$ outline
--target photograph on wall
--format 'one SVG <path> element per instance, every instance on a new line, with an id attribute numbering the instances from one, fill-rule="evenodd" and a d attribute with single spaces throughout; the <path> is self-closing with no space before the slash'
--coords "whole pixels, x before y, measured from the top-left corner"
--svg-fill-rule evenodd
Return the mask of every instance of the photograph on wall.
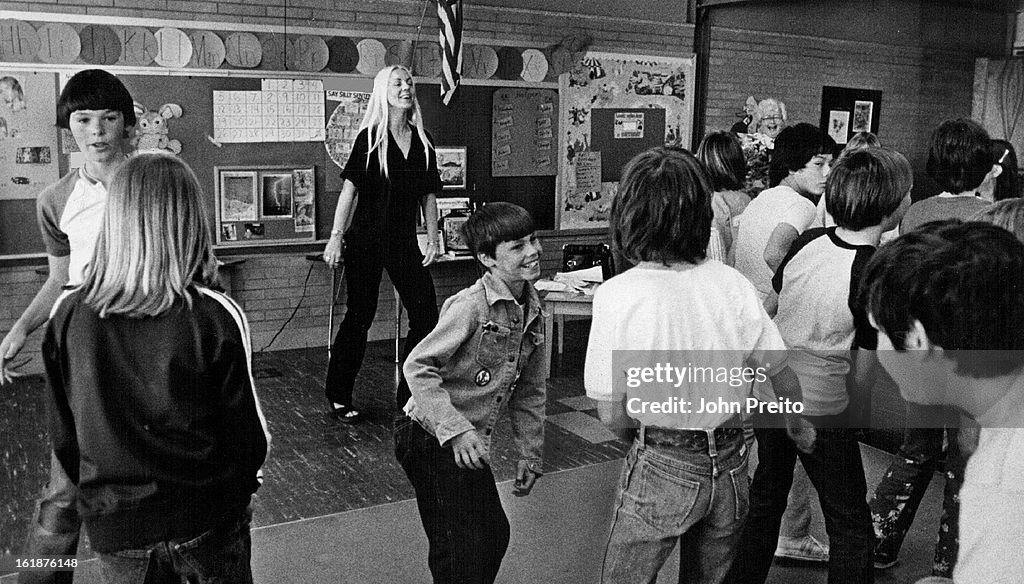
<path id="1" fill-rule="evenodd" d="M 257 220 L 257 173 L 253 171 L 226 171 L 221 173 L 219 186 L 220 208 L 220 222 L 245 221 Z"/>
<path id="2" fill-rule="evenodd" d="M 294 227 L 296 233 L 313 232 L 315 229 L 314 212 L 313 208 L 314 206 L 312 202 L 302 202 L 296 201 L 294 213 Z"/>
<path id="3" fill-rule="evenodd" d="M 853 133 L 862 132 L 870 132 L 872 126 L 873 106 L 873 102 L 869 101 L 863 101 L 857 100 L 854 105 L 852 131 Z"/>
<path id="4" fill-rule="evenodd" d="M 638 139 L 644 137 L 644 112 L 616 112 L 614 115 L 614 139 Z"/>
<path id="5" fill-rule="evenodd" d="M 848 141 L 850 112 L 844 111 L 830 110 L 829 115 L 828 134 L 838 145 L 845 145 Z"/>
<path id="6" fill-rule="evenodd" d="M 16 163 L 21 164 L 51 164 L 51 151 L 49 147 L 43 146 L 41 147 L 38 146 L 34 147 L 19 147 L 16 154 Z"/>
<path id="7" fill-rule="evenodd" d="M 450 215 L 442 218 L 442 227 L 444 247 L 453 254 L 458 255 L 468 255 L 470 252 L 469 247 L 462 235 L 461 230 L 462 225 L 468 220 L 468 216 L 462 215 Z"/>
<path id="8" fill-rule="evenodd" d="M 467 147 L 435 147 L 438 168 L 440 175 L 443 189 L 465 189 L 467 177 Z"/>
<path id="9" fill-rule="evenodd" d="M 265 226 L 261 223 L 245 223 L 243 226 L 242 238 L 247 240 L 256 239 L 262 239 L 265 235 Z"/>
<path id="10" fill-rule="evenodd" d="M 261 195 L 261 217 L 292 217 L 292 189 L 293 185 L 291 173 L 264 173 L 260 175 Z"/>
<path id="11" fill-rule="evenodd" d="M 224 224 L 221 228 L 221 241 L 235 241 L 238 239 L 237 235 L 236 224 Z"/>

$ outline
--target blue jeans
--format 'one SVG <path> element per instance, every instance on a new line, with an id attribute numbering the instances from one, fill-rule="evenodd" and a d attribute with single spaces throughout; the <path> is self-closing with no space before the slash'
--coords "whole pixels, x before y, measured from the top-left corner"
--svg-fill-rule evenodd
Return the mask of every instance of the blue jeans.
<path id="1" fill-rule="evenodd" d="M 226 518 L 216 527 L 194 538 L 158 542 L 142 549 L 125 550 L 110 554 L 100 554 L 99 559 L 100 571 L 103 584 L 219 584 L 253 584 L 250 561 L 251 549 L 250 527 L 251 519 L 251 507 L 241 514 Z"/>
<path id="2" fill-rule="evenodd" d="M 682 550 L 683 557 L 687 558 L 686 582 L 722 583 L 734 556 L 742 525 L 748 509 L 747 449 L 741 434 L 717 444 L 711 439 L 706 449 L 701 450 L 646 444 L 642 433 L 627 455 L 621 478 L 613 522 L 605 555 L 601 581 L 606 584 L 625 582 L 648 583 L 653 581 L 677 542 L 686 533 L 685 543 L 692 549 Z"/>
<path id="3" fill-rule="evenodd" d="M 26 557 L 36 557 L 62 555 L 73 556 L 77 551 L 81 522 L 76 505 L 78 491 L 53 453 L 51 452 L 50 477 L 37 503 L 34 516 L 30 526 L 24 553 Z M 73 577 L 73 571 L 52 572 L 42 571 L 26 571 L 19 574 L 18 581 L 22 584 L 71 584 Z"/>
<path id="4" fill-rule="evenodd" d="M 429 545 L 428 564 L 435 584 L 470 584 L 493 583 L 510 540 L 510 526 L 500 501 L 492 472 L 489 467 L 480 470 L 462 469 L 455 464 L 452 448 L 440 446 L 437 439 L 408 417 L 396 420 L 394 439 L 396 457 L 415 489 L 418 508 Z"/>
<path id="5" fill-rule="evenodd" d="M 786 509 L 795 463 L 798 456 L 818 494 L 830 543 L 828 584 L 870 584 L 873 580 L 873 549 L 874 539 L 870 514 L 866 500 L 866 484 L 859 447 L 851 429 L 841 427 L 843 420 L 841 416 L 807 417 L 817 428 L 817 441 L 812 454 L 799 453 L 786 431 L 754 418 L 760 459 L 750 491 L 750 511 L 730 577 L 730 583 L 763 584 L 772 564 L 782 517 Z"/>

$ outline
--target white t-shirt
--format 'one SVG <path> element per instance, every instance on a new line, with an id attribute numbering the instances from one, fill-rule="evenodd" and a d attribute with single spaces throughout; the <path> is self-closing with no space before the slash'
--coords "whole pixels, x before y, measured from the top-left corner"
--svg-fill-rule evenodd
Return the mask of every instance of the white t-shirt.
<path id="1" fill-rule="evenodd" d="M 959 549 L 953 580 L 958 584 L 1008 584 L 1021 582 L 1024 577 L 1024 555 L 1020 552 L 1024 539 L 1024 439 L 1024 428 L 993 428 L 985 427 L 981 430 L 978 448 L 971 456 L 966 467 L 965 480 L 960 490 Z"/>
<path id="2" fill-rule="evenodd" d="M 107 196 L 107 190 L 101 182 L 89 180 L 80 169 L 76 169 L 43 191 L 37 202 L 39 223 L 48 254 L 57 257 L 70 256 L 68 269 L 69 285 L 81 284 L 85 267 L 91 259 L 102 227 Z"/>
<path id="3" fill-rule="evenodd" d="M 788 186 L 779 185 L 762 191 L 735 220 L 738 225 L 738 232 L 735 244 L 735 267 L 754 285 L 762 300 L 772 292 L 772 272 L 764 259 L 764 253 L 771 234 L 780 223 L 786 223 L 792 226 L 799 234 L 808 228 L 814 220 L 816 211 L 814 203 Z"/>
<path id="4" fill-rule="evenodd" d="M 613 370 L 613 351 L 623 350 L 646 351 L 698 351 L 717 367 L 764 367 L 768 375 L 776 373 L 785 365 L 785 344 L 775 325 L 765 311 L 752 286 L 736 270 L 719 262 L 708 260 L 698 264 L 682 264 L 666 267 L 655 263 L 645 262 L 603 283 L 594 295 L 593 319 L 587 351 L 584 380 L 587 396 L 599 400 L 621 399 L 627 372 Z M 714 386 L 715 395 L 694 395 L 690 392 L 700 390 L 685 384 L 679 387 L 677 396 L 697 404 L 698 398 L 721 399 L 728 402 L 742 402 L 751 393 L 750 383 L 734 386 L 717 382 Z M 685 425 L 658 423 L 652 425 L 672 427 L 716 428 L 735 414 L 726 412 L 687 415 Z"/>

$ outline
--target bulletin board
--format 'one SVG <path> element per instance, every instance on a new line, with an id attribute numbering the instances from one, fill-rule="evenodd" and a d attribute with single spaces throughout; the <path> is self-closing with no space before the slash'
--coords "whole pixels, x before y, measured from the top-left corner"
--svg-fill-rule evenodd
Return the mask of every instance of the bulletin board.
<path id="1" fill-rule="evenodd" d="M 492 158 L 491 167 L 492 175 L 497 177 L 512 176 L 555 176 L 557 163 L 556 152 L 557 138 L 554 134 L 556 130 L 558 117 L 558 94 L 554 89 L 502 88 L 494 91 L 492 104 L 492 134 L 491 138 Z"/>
<path id="2" fill-rule="evenodd" d="M 215 240 L 218 244 L 247 246 L 268 245 L 315 240 L 315 204 L 314 168 L 310 167 L 274 166 L 236 166 L 215 168 Z"/>
<path id="3" fill-rule="evenodd" d="M 845 145 L 853 135 L 862 132 L 871 132 L 878 135 L 881 108 L 882 92 L 877 90 L 823 86 L 822 93 L 820 127 L 826 130 L 828 134 L 840 146 Z"/>
<path id="4" fill-rule="evenodd" d="M 59 178 L 58 163 L 58 133 L 54 125 L 56 98 L 56 77 L 52 74 L 18 71 L 5 72 L 0 69 L 0 199 L 35 199 L 38 192 Z"/>
<path id="5" fill-rule="evenodd" d="M 556 222 L 559 229 L 606 228 L 622 165 L 636 154 L 654 145 L 689 145 L 692 131 L 695 57 L 660 57 L 588 52 L 576 64 L 572 70 L 559 76 L 559 165 L 556 188 Z"/>
<path id="6" fill-rule="evenodd" d="M 296 239 L 295 244 L 326 238 L 331 229 L 336 202 L 342 186 L 340 161 L 347 159 L 347 152 L 336 144 L 332 155 L 323 141 L 237 143 L 220 141 L 214 138 L 213 91 L 262 91 L 262 77 L 222 77 L 175 75 L 119 75 L 136 101 L 151 111 L 158 111 L 163 104 L 174 103 L 181 107 L 181 115 L 167 120 L 168 138 L 181 143 L 180 156 L 193 168 L 205 193 L 211 220 L 216 217 L 216 167 L 243 166 L 287 166 L 295 168 L 313 168 L 315 197 L 313 235 Z M 439 85 L 419 82 L 417 89 L 425 126 L 437 145 L 466 147 L 467 170 L 464 188 L 443 191 L 442 196 L 468 196 L 477 204 L 501 200 L 515 203 L 527 209 L 533 216 L 538 229 L 555 229 L 555 176 L 492 176 L 491 145 L 491 117 L 494 92 L 502 88 L 477 85 L 461 85 L 448 107 L 441 103 Z M 40 189 L 33 189 L 32 198 L 0 200 L 0 257 L 46 253 L 36 222 L 35 199 Z M 329 121 L 340 103 L 347 103 L 347 116 L 335 125 L 358 126 L 360 97 L 349 91 L 342 101 L 325 98 L 325 138 L 329 138 Z M 69 171 L 67 154 L 57 157 L 60 176 Z M 243 250 L 249 246 L 226 239 L 218 247 Z M 287 78 L 287 73 L 268 73 L 269 77 Z M 326 95 L 340 97 L 344 94 L 327 90 Z M 50 116 L 45 126 L 53 130 L 53 120 Z M 53 78 L 56 85 L 57 73 L 40 73 Z M 361 82 L 370 80 L 346 79 Z"/>

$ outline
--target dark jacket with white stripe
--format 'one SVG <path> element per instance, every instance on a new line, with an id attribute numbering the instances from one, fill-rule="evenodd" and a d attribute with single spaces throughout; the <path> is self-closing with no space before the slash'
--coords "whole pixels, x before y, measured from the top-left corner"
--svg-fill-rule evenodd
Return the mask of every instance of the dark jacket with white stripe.
<path id="1" fill-rule="evenodd" d="M 65 294 L 54 307 L 42 349 L 50 391 L 49 418 L 55 454 L 79 492 L 78 505 L 95 550 L 102 553 L 145 547 L 149 543 L 203 534 L 219 522 L 241 514 L 259 485 L 257 475 L 267 453 L 269 438 L 253 385 L 249 328 L 240 307 L 223 294 L 200 288 L 192 296 L 191 308 L 182 300 L 158 317 L 132 318 L 117 316 L 102 318 L 82 302 L 82 295 L 77 289 Z"/>

